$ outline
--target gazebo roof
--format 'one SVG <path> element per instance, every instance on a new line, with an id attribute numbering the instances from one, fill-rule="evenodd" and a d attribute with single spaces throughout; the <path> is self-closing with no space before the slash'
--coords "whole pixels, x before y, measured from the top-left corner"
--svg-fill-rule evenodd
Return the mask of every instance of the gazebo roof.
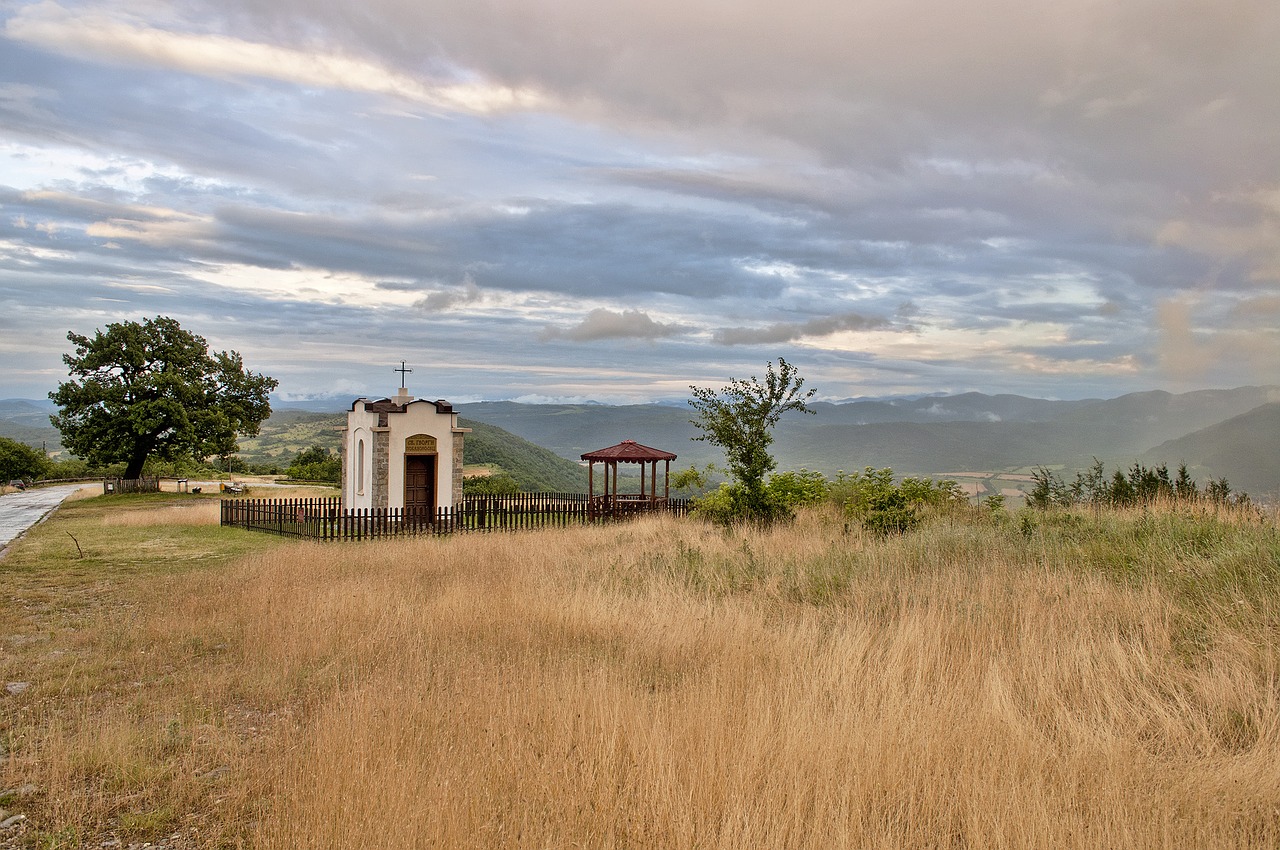
<path id="1" fill-rule="evenodd" d="M 642 445 L 632 440 L 625 440 L 617 445 L 582 454 L 580 459 L 588 461 L 606 461 L 635 462 L 639 463 L 663 460 L 676 460 L 676 454 Z"/>

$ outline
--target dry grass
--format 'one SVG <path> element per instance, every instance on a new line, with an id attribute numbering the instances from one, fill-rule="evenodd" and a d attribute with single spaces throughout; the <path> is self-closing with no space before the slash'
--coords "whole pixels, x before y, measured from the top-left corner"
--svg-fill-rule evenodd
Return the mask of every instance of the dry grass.
<path id="1" fill-rule="evenodd" d="M 201 501 L 195 503 L 114 511 L 103 514 L 103 525 L 110 526 L 144 527 L 163 526 L 204 526 L 220 524 L 219 504 L 214 501 Z"/>
<path id="2" fill-rule="evenodd" d="M 442 847 L 1275 847 L 1280 841 L 1279 545 L 1274 524 L 1229 517 L 1128 516 L 1050 520 L 1022 528 L 952 518 L 903 539 L 881 540 L 846 531 L 838 518 L 810 513 L 794 529 L 726 534 L 694 523 L 655 519 L 618 527 L 345 546 L 277 544 L 228 566 L 158 580 L 128 609 L 101 612 L 73 641 L 82 663 L 31 701 L 0 783 L 38 782 L 46 837 L 71 824 L 83 836 L 180 832 L 198 844 L 271 848 Z"/>

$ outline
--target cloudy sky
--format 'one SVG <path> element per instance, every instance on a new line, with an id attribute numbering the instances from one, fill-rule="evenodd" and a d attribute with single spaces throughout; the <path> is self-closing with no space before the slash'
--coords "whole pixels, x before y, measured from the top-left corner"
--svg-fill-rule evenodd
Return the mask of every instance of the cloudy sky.
<path id="1" fill-rule="evenodd" d="M 65 377 L 66 332 L 88 333 L 111 322 L 166 314 L 279 381 L 285 397 L 387 395 L 399 384 L 392 366 L 408 361 L 410 388 L 430 398 L 647 400 L 688 396 L 688 384 L 718 385 L 784 355 L 825 398 L 968 390 L 1067 398 L 1277 382 L 1280 336 L 1280 5 L 1273 0 L 617 0 L 217 0 L 0 0 L 0 397 L 41 397 Z"/>

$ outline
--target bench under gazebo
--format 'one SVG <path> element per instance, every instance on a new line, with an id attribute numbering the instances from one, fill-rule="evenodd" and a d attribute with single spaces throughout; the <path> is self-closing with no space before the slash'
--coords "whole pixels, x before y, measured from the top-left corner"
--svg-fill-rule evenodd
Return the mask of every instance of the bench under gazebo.
<path id="1" fill-rule="evenodd" d="M 632 440 L 625 440 L 617 445 L 582 454 L 581 459 L 589 463 L 589 514 L 592 519 L 607 517 L 611 518 L 660 509 L 667 505 L 669 494 L 669 474 L 671 461 L 676 460 L 676 454 L 642 445 Z M 639 493 L 620 493 L 619 488 L 619 464 L 637 464 L 640 468 Z M 604 478 L 604 493 L 597 495 L 594 488 L 596 462 L 603 464 Z M 662 494 L 658 495 L 657 470 L 659 462 L 665 462 Z M 646 492 L 646 478 L 649 486 Z"/>

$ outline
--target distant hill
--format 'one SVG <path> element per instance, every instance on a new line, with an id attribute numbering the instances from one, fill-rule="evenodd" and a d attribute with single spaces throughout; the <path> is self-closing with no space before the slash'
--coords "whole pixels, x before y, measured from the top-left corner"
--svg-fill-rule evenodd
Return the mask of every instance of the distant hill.
<path id="1" fill-rule="evenodd" d="M 1265 410 L 1280 402 L 1280 386 L 1198 391 L 1178 394 L 1161 391 L 1134 393 L 1115 398 L 1064 401 L 975 393 L 815 404 L 816 416 L 789 414 L 778 425 L 774 450 L 781 469 L 809 468 L 827 473 L 890 466 L 900 474 L 931 475 L 963 472 L 1024 472 L 1037 465 L 1063 468 L 1065 473 L 1088 467 L 1095 456 L 1112 468 L 1134 462 L 1175 464 L 1185 459 L 1199 478 L 1226 476 L 1234 486 L 1255 495 L 1280 492 L 1280 471 L 1274 467 L 1276 427 L 1268 429 Z M 512 473 L 525 489 L 564 489 L 580 472 L 579 455 L 628 439 L 677 453 L 676 468 L 724 462 L 720 449 L 692 439 L 698 435 L 687 405 L 520 404 L 511 401 L 455 405 L 474 431 L 466 444 L 467 463 L 491 463 Z M 314 444 L 336 449 L 345 405 L 334 402 L 328 413 L 281 406 L 263 426 L 260 437 L 241 441 L 242 454 L 249 462 L 286 464 L 298 452 Z M 12 399 L 0 402 L 0 435 L 36 446 L 58 447 L 58 433 L 48 424 L 49 402 Z"/>
<path id="2" fill-rule="evenodd" d="M 493 425 L 459 418 L 459 426 L 472 428 L 472 433 L 465 436 L 464 455 L 466 464 L 487 465 L 511 475 L 525 492 L 540 491 L 579 492 L 586 489 L 586 473 L 579 465 Z M 336 453 L 340 443 L 339 429 L 345 424 L 345 413 L 325 413 L 294 409 L 275 411 L 262 425 L 258 437 L 241 441 L 240 455 L 247 463 L 260 464 L 274 463 L 284 467 L 302 450 L 317 444 Z"/>
<path id="3" fill-rule="evenodd" d="M 577 461 L 583 453 L 610 446 L 626 439 L 677 453 L 682 463 L 688 455 L 713 459 L 719 456 L 719 451 L 702 443 L 690 443 L 698 431 L 689 423 L 690 410 L 657 404 L 617 406 L 568 404 L 524 404 L 512 402 L 481 402 L 456 406 L 462 415 L 471 420 L 495 425 L 538 445 L 546 447 L 562 457 Z"/>
<path id="4" fill-rule="evenodd" d="M 1184 461 L 1195 479 L 1203 483 L 1210 478 L 1226 477 L 1235 490 L 1243 490 L 1256 497 L 1280 497 L 1280 403 L 1270 403 L 1228 420 L 1163 443 L 1143 455 L 1143 461 L 1149 464 L 1167 463 L 1171 470 Z"/>
<path id="5" fill-rule="evenodd" d="M 1154 446 L 1280 400 L 1280 387 L 1245 387 L 1174 394 L 1158 391 L 1131 394 L 1108 400 L 1059 401 L 974 393 L 951 396 L 815 404 L 816 416 L 788 415 L 778 425 L 774 450 L 781 469 L 809 468 L 827 473 L 889 466 L 901 474 L 929 475 L 965 471 L 1024 471 L 1041 464 L 1074 470 L 1087 468 L 1095 457 L 1111 466 L 1128 465 Z M 496 425 L 574 460 L 584 452 L 629 439 L 677 453 L 679 466 L 724 462 L 718 448 L 692 439 L 700 433 L 689 421 L 692 410 L 666 405 L 620 406 L 487 402 L 458 406 L 467 417 Z M 1280 490 L 1280 476 L 1256 476 L 1253 489 Z"/>
<path id="6" fill-rule="evenodd" d="M 464 439 L 464 457 L 467 464 L 484 464 L 492 466 L 511 475 L 525 492 L 556 492 L 577 493 L 587 491 L 587 471 L 577 464 L 498 427 L 460 417 L 459 426 L 473 429 Z"/>
<path id="7" fill-rule="evenodd" d="M 5 399 L 0 401 L 0 420 L 12 422 L 32 427 L 49 427 L 49 416 L 58 410 L 57 406 L 49 400 Z"/>
<path id="8" fill-rule="evenodd" d="M 276 463 L 285 466 L 300 452 L 317 444 L 336 453 L 340 444 L 339 429 L 346 423 L 345 414 L 333 412 L 313 412 L 297 409 L 273 410 L 271 416 L 261 424 L 258 437 L 239 439 L 239 456 L 249 463 L 258 464 Z"/>
<path id="9" fill-rule="evenodd" d="M 49 452 L 56 452 L 61 449 L 60 434 L 50 423 L 49 416 L 58 409 L 51 402 L 22 399 L 0 399 L 0 436 L 38 448 L 42 446 Z"/>
<path id="10" fill-rule="evenodd" d="M 1098 447 L 1093 451 L 1104 451 L 1116 455 L 1136 455 L 1162 443 L 1217 424 L 1266 404 L 1280 401 L 1280 387 L 1244 387 L 1230 390 L 1207 390 L 1176 394 L 1160 391 L 1130 394 L 1110 400 L 1098 402 L 1067 414 L 1056 421 L 1065 429 L 1073 431 Z"/>

